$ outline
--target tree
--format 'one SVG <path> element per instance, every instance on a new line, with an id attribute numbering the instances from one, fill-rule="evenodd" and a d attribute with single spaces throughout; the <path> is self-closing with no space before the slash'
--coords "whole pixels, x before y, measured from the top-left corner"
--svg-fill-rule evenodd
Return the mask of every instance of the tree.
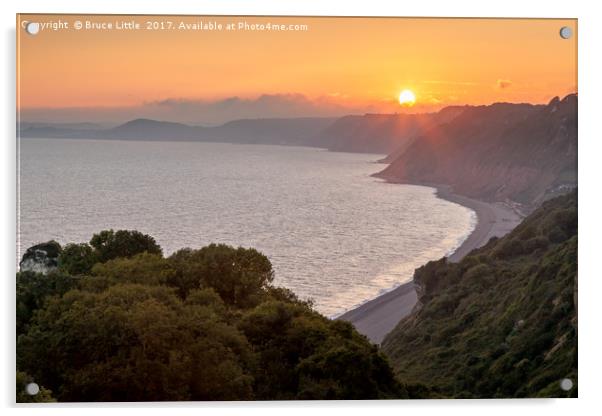
<path id="1" fill-rule="evenodd" d="M 235 248 L 222 244 L 212 244 L 197 250 L 184 249 L 173 254 L 169 259 L 171 265 L 176 271 L 176 275 L 169 281 L 171 285 L 178 287 L 184 294 L 193 288 L 212 287 L 227 304 L 238 307 L 251 307 L 257 305 L 265 295 L 266 291 L 273 280 L 273 272 L 271 264 L 267 257 L 254 249 Z"/>
<path id="2" fill-rule="evenodd" d="M 88 243 L 75 244 L 67 244 L 63 249 L 58 259 L 58 268 L 72 275 L 76 275 L 89 273 L 93 266 L 99 260 L 93 248 Z"/>
<path id="3" fill-rule="evenodd" d="M 56 391 L 60 401 L 134 401 L 169 400 L 239 400 L 252 398 L 252 378 L 249 373 L 252 363 L 252 354 L 244 337 L 236 328 L 225 323 L 211 310 L 195 304 L 186 305 L 175 295 L 174 290 L 166 287 L 129 284 L 118 284 L 100 293 L 95 293 L 73 290 L 63 296 L 50 299 L 46 308 L 39 311 L 30 330 L 18 340 L 18 365 L 35 376 L 37 380 Z"/>
<path id="4" fill-rule="evenodd" d="M 160 254 L 152 254 L 144 252 L 130 257 L 121 257 L 110 260 L 104 263 L 98 263 L 92 269 L 91 274 L 94 276 L 101 276 L 107 278 L 113 283 L 137 283 L 151 285 L 163 284 L 172 279 L 175 274 L 175 270 L 171 267 L 167 260 L 163 258 Z"/>
<path id="5" fill-rule="evenodd" d="M 47 297 L 54 295 L 61 295 L 76 286 L 76 279 L 69 275 L 59 271 L 53 271 L 47 274 L 47 275 L 30 271 L 16 273 L 16 330 L 18 335 L 26 331 L 29 322 L 35 310 L 42 308 Z"/>
<path id="6" fill-rule="evenodd" d="M 260 356 L 260 370 L 256 376 L 256 393 L 259 398 L 269 399 L 362 399 L 399 398 L 408 397 L 405 389 L 397 383 L 385 357 L 346 321 L 331 321 L 309 309 L 305 305 L 274 301 L 265 302 L 248 312 L 243 318 L 240 327 Z"/>
<path id="7" fill-rule="evenodd" d="M 141 233 L 137 231 L 123 230 L 113 231 L 112 229 L 102 231 L 98 234 L 94 234 L 89 244 L 94 248 L 99 261 L 104 262 L 119 257 L 131 257 L 137 254 L 145 252 L 162 255 L 162 250 L 153 237 Z"/>
<path id="8" fill-rule="evenodd" d="M 152 238 L 136 232 L 105 231 L 93 236 L 91 244 L 67 245 L 60 269 L 47 275 L 31 272 L 17 274 L 17 367 L 31 375 L 26 377 L 50 389 L 59 401 L 121 401 L 361 398 L 407 397 L 405 391 L 393 377 L 387 362 L 374 347 L 348 323 L 329 320 L 313 310 L 310 302 L 300 300 L 289 290 L 272 286 L 273 270 L 267 257 L 255 250 L 213 244 L 198 250 L 184 249 L 165 259 Z M 128 247 L 130 239 L 138 242 Z"/>

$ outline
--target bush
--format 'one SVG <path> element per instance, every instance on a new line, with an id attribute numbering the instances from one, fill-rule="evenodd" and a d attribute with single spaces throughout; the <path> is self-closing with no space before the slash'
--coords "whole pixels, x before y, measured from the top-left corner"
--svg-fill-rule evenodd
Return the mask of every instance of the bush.
<path id="1" fill-rule="evenodd" d="M 538 236 L 528 240 L 525 242 L 524 247 L 525 253 L 531 253 L 537 250 L 542 250 L 546 249 L 549 244 L 549 240 L 546 237 L 542 236 Z"/>
<path id="2" fill-rule="evenodd" d="M 525 251 L 524 245 L 522 241 L 517 238 L 511 239 L 505 239 L 497 245 L 495 249 L 493 254 L 495 258 L 500 259 L 506 259 L 508 258 L 522 255 Z"/>

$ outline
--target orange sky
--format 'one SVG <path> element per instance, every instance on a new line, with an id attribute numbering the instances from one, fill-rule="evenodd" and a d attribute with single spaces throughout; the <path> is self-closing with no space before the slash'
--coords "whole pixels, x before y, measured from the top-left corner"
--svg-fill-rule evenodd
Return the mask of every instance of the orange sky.
<path id="1" fill-rule="evenodd" d="M 498 101 L 543 103 L 553 97 L 576 91 L 576 35 L 568 41 L 559 37 L 560 26 L 570 26 L 576 34 L 576 20 L 455 19 L 381 18 L 229 17 L 21 15 L 16 20 L 39 22 L 69 22 L 70 30 L 43 30 L 33 37 L 18 28 L 18 107 L 24 111 L 36 109 L 35 113 L 59 114 L 61 108 L 140 108 L 165 100 L 211 103 L 232 97 L 250 101 L 249 106 L 261 95 L 301 94 L 304 100 L 303 109 L 315 107 L 315 112 L 376 111 L 389 112 L 401 110 L 395 99 L 403 88 L 416 92 L 418 103 L 410 111 L 428 111 L 452 104 L 485 104 Z M 183 22 L 216 21 L 223 24 L 244 22 L 253 23 L 308 24 L 308 31 L 268 32 L 241 31 L 145 30 L 146 21 L 171 21 L 176 26 Z M 74 30 L 75 20 L 111 23 L 134 20 L 142 25 L 141 30 Z"/>

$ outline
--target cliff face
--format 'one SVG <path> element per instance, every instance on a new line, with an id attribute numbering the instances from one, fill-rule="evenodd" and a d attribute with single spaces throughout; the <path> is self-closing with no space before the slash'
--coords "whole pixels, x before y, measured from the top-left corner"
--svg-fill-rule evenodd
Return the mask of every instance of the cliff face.
<path id="1" fill-rule="evenodd" d="M 320 134 L 316 140 L 316 145 L 327 148 L 332 151 L 358 152 L 390 154 L 404 151 L 412 142 L 417 135 L 440 124 L 451 120 L 463 111 L 463 107 L 448 107 L 437 113 L 419 114 L 368 114 L 361 116 L 346 116 L 337 120 Z"/>
<path id="2" fill-rule="evenodd" d="M 498 397 L 577 397 L 577 388 L 563 391 L 559 382 L 566 377 L 577 383 L 577 193 L 572 193 L 547 201 L 512 232 L 500 239 L 493 239 L 485 246 L 472 252 L 458 263 L 450 263 L 445 258 L 431 262 L 416 270 L 414 277 L 421 306 L 399 323 L 382 344 L 400 380 L 411 385 L 422 384 L 430 392 L 429 396 L 473 398 Z"/>
<path id="3" fill-rule="evenodd" d="M 428 130 L 416 138 L 411 145 L 377 176 L 395 181 L 445 184 L 451 186 L 455 192 L 468 196 L 494 201 L 512 200 L 523 204 L 536 205 L 545 199 L 568 188 L 577 186 L 577 96 L 573 93 L 562 100 L 555 98 L 546 106 L 501 103 L 488 106 L 469 107 L 449 122 Z"/>

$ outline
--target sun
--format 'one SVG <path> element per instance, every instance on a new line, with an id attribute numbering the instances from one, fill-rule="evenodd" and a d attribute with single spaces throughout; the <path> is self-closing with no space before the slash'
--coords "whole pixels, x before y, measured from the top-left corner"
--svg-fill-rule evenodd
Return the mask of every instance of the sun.
<path id="1" fill-rule="evenodd" d="M 399 102 L 402 106 L 406 106 L 410 107 L 414 105 L 416 102 L 416 97 L 414 93 L 410 90 L 409 89 L 405 89 L 403 90 L 402 90 L 399 96 Z"/>

